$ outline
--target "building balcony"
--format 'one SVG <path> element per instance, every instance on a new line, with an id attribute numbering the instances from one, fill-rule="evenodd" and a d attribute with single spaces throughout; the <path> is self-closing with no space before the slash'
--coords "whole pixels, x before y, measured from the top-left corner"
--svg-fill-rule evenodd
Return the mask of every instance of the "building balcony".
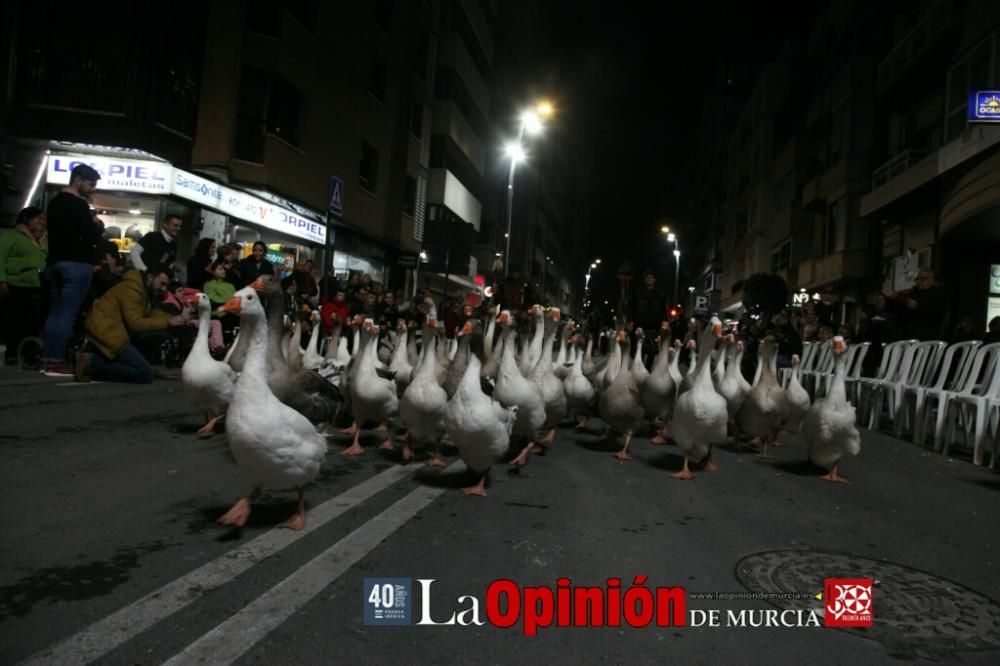
<path id="1" fill-rule="evenodd" d="M 449 100 L 436 100 L 433 109 L 433 121 L 432 130 L 434 134 L 448 136 L 462 152 L 469 161 L 482 176 L 485 172 L 485 149 L 482 141 L 462 114 L 455 103 Z"/>
<path id="2" fill-rule="evenodd" d="M 872 191 L 861 199 L 860 213 L 862 217 L 871 215 L 928 183 L 947 171 L 995 146 L 1000 143 L 1000 127 L 981 125 L 970 127 L 960 136 L 939 149 L 930 153 L 911 149 L 893 157 L 874 171 L 872 177 Z"/>
<path id="3" fill-rule="evenodd" d="M 482 214 L 482 205 L 452 172 L 446 169 L 431 169 L 428 193 L 428 205 L 442 205 L 453 213 L 464 222 L 473 226 L 476 232 L 479 231 Z"/>
<path id="4" fill-rule="evenodd" d="M 865 263 L 865 250 L 842 250 L 820 258 L 810 258 L 801 261 L 798 266 L 797 285 L 808 289 L 823 287 L 842 282 L 860 280 L 866 276 Z"/>
<path id="5" fill-rule="evenodd" d="M 821 183 L 822 174 L 818 174 L 805 182 L 802 189 L 802 206 L 808 210 L 820 210 L 825 209 L 827 204 L 825 189 L 822 188 Z"/>
<path id="6" fill-rule="evenodd" d="M 954 0 L 940 0 L 931 5 L 914 27 L 909 32 L 878 65 L 876 75 L 876 88 L 880 97 L 887 98 L 896 104 L 905 105 L 912 94 L 921 94 L 927 90 L 926 84 L 915 86 L 918 90 L 912 90 L 908 84 L 913 80 L 928 81 L 934 79 L 926 70 L 925 65 L 936 63 L 941 67 L 947 66 L 948 57 L 941 57 L 948 48 L 960 24 Z"/>
<path id="7" fill-rule="evenodd" d="M 447 34 L 440 44 L 439 63 L 454 69 L 470 94 L 483 117 L 488 119 L 490 107 L 490 97 L 489 90 L 466 47 L 457 33 L 452 32 Z"/>

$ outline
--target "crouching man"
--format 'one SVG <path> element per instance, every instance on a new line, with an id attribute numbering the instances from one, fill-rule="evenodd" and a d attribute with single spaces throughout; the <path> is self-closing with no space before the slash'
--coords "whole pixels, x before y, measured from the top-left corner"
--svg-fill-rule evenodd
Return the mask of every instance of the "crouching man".
<path id="1" fill-rule="evenodd" d="M 173 316 L 153 305 L 161 300 L 171 279 L 167 268 L 149 267 L 144 273 L 137 269 L 127 271 L 119 282 L 96 301 L 85 323 L 88 339 L 95 351 L 76 354 L 75 377 L 79 382 L 93 379 L 134 383 L 152 383 L 153 369 L 138 348 L 131 343 L 131 336 L 151 332 L 165 331 L 171 326 L 181 326 L 189 320 L 183 315 Z"/>

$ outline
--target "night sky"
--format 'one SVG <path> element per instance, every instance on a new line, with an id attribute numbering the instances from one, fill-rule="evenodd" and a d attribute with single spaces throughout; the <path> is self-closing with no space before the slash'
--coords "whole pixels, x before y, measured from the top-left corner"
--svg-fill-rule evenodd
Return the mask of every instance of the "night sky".
<path id="1" fill-rule="evenodd" d="M 540 3 L 514 1 L 501 4 L 501 32 L 510 45 L 511 87 L 526 90 L 526 97 L 547 92 L 559 102 L 559 136 L 576 150 L 591 153 L 595 166 L 589 190 L 594 192 L 591 210 L 592 237 L 598 240 L 589 251 L 613 269 L 629 258 L 637 272 L 660 263 L 664 274 L 672 269 L 672 255 L 657 231 L 664 220 L 682 228 L 687 203 L 683 176 L 691 161 L 699 159 L 694 134 L 699 109 L 719 58 L 741 63 L 762 63 L 779 51 L 787 36 L 803 29 L 814 9 L 811 5 L 792 15 L 784 3 L 731 3 L 637 2 L 621 4 L 588 0 L 551 0 Z M 597 298 L 614 298 L 618 283 L 609 271 L 592 282 Z"/>

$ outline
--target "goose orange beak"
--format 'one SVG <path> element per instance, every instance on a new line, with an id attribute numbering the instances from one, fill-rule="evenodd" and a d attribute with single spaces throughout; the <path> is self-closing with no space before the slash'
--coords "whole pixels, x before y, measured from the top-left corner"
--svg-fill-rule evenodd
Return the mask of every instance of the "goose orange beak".
<path id="1" fill-rule="evenodd" d="M 427 317 L 426 323 L 427 327 L 433 329 L 437 327 L 437 323 L 438 323 L 436 318 L 431 316 L 432 317 Z"/>
<path id="2" fill-rule="evenodd" d="M 462 327 L 458 333 L 458 335 L 465 336 L 471 335 L 473 332 L 473 326 L 471 321 L 467 321 Z"/>
<path id="3" fill-rule="evenodd" d="M 714 324 L 712 328 L 713 335 L 717 338 L 721 337 L 723 328 L 721 324 Z"/>
<path id="4" fill-rule="evenodd" d="M 502 325 L 506 325 L 509 320 L 509 314 L 505 311 L 500 313 L 497 319 L 497 322 Z"/>
<path id="5" fill-rule="evenodd" d="M 228 300 L 228 301 L 218 308 L 218 312 L 235 313 L 241 313 L 242 303 L 240 296 L 234 296 Z"/>
<path id="6" fill-rule="evenodd" d="M 557 308 L 553 308 L 551 312 L 551 316 L 552 320 L 557 322 L 560 321 L 561 317 L 561 313 L 559 309 Z"/>
<path id="7" fill-rule="evenodd" d="M 262 277 L 258 277 L 249 286 L 253 288 L 254 290 L 259 292 L 263 291 L 265 286 L 264 281 Z"/>
<path id="8" fill-rule="evenodd" d="M 843 353 L 846 349 L 846 344 L 844 340 L 841 336 L 836 336 L 833 340 L 832 346 L 834 351 L 838 353 Z"/>

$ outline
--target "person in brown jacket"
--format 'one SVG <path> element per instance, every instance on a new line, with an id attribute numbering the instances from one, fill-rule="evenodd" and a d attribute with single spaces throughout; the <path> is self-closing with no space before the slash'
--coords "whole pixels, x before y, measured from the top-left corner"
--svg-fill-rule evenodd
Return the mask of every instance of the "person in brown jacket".
<path id="1" fill-rule="evenodd" d="M 141 333 L 166 330 L 171 326 L 179 326 L 188 322 L 185 315 L 172 316 L 154 306 L 154 299 L 161 299 L 171 279 L 168 269 L 158 267 L 142 272 L 136 269 L 127 271 L 119 282 L 96 301 L 85 323 L 88 339 L 95 351 L 90 353 L 80 352 L 76 357 L 75 376 L 79 382 L 93 379 L 134 383 L 152 383 L 153 370 L 140 351 L 131 342 L 131 335 Z"/>

